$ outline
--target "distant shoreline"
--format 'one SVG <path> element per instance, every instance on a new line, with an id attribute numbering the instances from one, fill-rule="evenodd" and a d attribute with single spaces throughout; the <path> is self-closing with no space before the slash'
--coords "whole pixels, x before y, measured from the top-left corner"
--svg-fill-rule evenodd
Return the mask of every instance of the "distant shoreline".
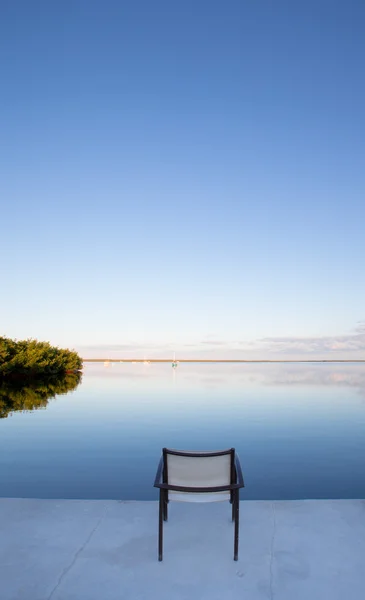
<path id="1" fill-rule="evenodd" d="M 253 360 L 231 359 L 177 359 L 176 363 L 365 363 L 365 359 L 341 360 L 342 359 L 334 360 L 325 359 L 323 360 L 279 360 L 265 359 Z M 175 361 L 172 359 L 152 359 L 146 358 L 142 359 L 138 358 L 126 359 L 97 358 L 98 359 L 87 358 L 83 359 L 83 362 L 124 363 L 171 363 Z"/>

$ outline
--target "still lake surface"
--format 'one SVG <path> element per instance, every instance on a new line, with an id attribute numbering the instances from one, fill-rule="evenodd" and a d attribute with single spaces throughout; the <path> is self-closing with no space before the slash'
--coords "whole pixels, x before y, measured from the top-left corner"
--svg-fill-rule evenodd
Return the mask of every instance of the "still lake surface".
<path id="1" fill-rule="evenodd" d="M 139 364 L 117 363 L 113 366 L 86 363 L 82 382 L 76 390 L 49 401 L 46 407 L 26 412 L 15 411 L 0 421 L 0 497 L 15 497 L 146 500 L 158 498 L 153 482 L 162 446 L 180 449 L 211 450 L 235 446 L 241 459 L 246 485 L 241 499 L 361 498 L 365 498 L 365 364 L 180 364 L 176 370 L 169 364 Z"/>

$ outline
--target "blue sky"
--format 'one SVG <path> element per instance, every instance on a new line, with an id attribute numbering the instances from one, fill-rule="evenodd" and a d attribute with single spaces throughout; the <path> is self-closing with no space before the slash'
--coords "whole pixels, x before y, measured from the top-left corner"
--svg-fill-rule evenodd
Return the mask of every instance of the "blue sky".
<path id="1" fill-rule="evenodd" d="M 103 2 L 76 0 L 72 2 L 24 1 L 1 3 L 0 54 L 2 76 L 0 169 L 2 270 L 0 303 L 1 333 L 16 338 L 35 337 L 79 349 L 83 355 L 165 355 L 175 349 L 181 356 L 294 357 L 357 358 L 365 355 L 365 266 L 365 82 L 362 75 L 365 50 L 365 4 L 361 1 L 262 1 L 250 3 L 233 0 Z"/>

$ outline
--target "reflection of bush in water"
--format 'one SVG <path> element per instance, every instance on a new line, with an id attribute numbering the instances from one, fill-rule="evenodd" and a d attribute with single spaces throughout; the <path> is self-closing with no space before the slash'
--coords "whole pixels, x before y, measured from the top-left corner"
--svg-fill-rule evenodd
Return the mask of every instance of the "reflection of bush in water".
<path id="1" fill-rule="evenodd" d="M 73 373 L 47 378 L 36 378 L 24 381 L 23 379 L 20 381 L 14 380 L 0 384 L 0 418 L 5 418 L 10 413 L 14 411 L 29 411 L 47 406 L 49 400 L 60 394 L 66 394 L 76 388 L 81 381 L 81 373 Z"/>

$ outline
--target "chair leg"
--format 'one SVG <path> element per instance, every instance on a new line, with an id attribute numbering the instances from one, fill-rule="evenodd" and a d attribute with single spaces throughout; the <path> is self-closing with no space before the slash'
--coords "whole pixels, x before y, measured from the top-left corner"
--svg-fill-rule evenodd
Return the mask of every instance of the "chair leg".
<path id="1" fill-rule="evenodd" d="M 159 525 L 158 546 L 158 560 L 162 562 L 163 554 L 163 529 L 164 507 L 164 495 L 163 490 L 160 489 L 159 506 Z"/>
<path id="2" fill-rule="evenodd" d="M 233 499 L 232 504 L 232 522 L 234 522 L 235 518 L 235 502 Z"/>
<path id="3" fill-rule="evenodd" d="M 239 489 L 237 489 L 235 495 L 235 503 L 234 501 L 235 509 L 235 514 L 234 535 L 234 560 L 237 561 L 238 559 L 239 536 Z"/>
<path id="4" fill-rule="evenodd" d="M 168 519 L 168 494 L 167 490 L 164 494 L 164 498 L 163 507 L 164 508 L 163 515 L 164 521 L 167 521 Z"/>

